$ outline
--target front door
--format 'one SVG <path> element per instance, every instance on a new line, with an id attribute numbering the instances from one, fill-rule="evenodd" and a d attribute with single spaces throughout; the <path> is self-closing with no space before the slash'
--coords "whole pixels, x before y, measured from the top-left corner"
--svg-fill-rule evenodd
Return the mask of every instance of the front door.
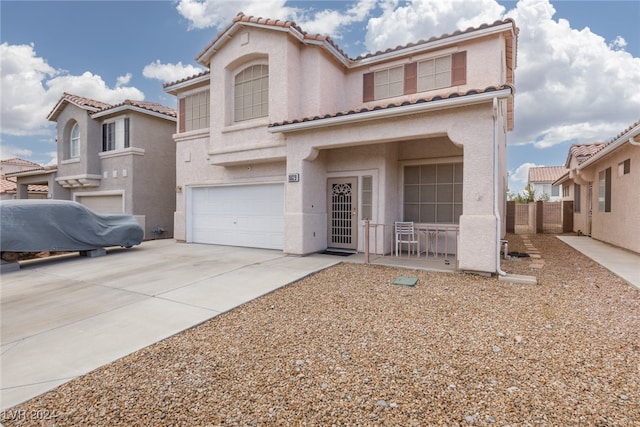
<path id="1" fill-rule="evenodd" d="M 328 179 L 328 216 L 329 220 L 328 229 L 328 247 L 335 248 L 350 250 L 357 250 L 357 193 L 357 177 L 347 177 L 345 178 L 334 178 Z"/>

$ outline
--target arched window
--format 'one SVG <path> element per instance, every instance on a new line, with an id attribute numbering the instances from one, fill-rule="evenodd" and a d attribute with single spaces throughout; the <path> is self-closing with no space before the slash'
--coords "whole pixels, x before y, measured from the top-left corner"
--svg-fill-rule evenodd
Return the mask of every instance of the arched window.
<path id="1" fill-rule="evenodd" d="M 78 126 L 77 122 L 73 127 L 70 134 L 69 148 L 70 148 L 69 152 L 70 158 L 76 158 L 80 156 L 80 141 L 81 141 L 79 124 Z"/>
<path id="2" fill-rule="evenodd" d="M 241 121 L 260 117 L 268 116 L 268 100 L 269 96 L 268 89 L 269 84 L 268 65 L 253 65 L 245 69 L 236 75 L 235 79 L 234 94 L 234 101 L 235 121 Z"/>

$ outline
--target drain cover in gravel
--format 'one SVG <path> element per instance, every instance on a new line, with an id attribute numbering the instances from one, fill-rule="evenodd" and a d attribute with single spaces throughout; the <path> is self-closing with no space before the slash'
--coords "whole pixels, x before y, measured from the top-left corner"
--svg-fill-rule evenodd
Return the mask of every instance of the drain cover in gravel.
<path id="1" fill-rule="evenodd" d="M 414 287 L 418 281 L 418 277 L 412 277 L 400 276 L 392 283 L 395 285 L 402 285 L 407 286 Z"/>

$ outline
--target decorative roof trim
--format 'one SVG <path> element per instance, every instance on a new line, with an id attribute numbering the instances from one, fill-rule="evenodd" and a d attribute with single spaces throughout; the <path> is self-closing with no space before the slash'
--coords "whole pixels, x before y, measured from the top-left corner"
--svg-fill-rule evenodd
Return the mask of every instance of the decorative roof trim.
<path id="1" fill-rule="evenodd" d="M 423 98 L 410 102 L 406 101 L 397 105 L 392 103 L 385 106 L 364 107 L 358 110 L 351 110 L 347 112 L 342 112 L 280 122 L 270 124 L 268 131 L 272 133 L 285 133 L 351 123 L 418 113 L 426 111 L 473 105 L 486 102 L 496 98 L 507 98 L 513 95 L 514 91 L 513 87 L 509 85 L 504 85 L 498 88 L 490 86 L 483 91 L 471 90 L 464 94 L 452 93 L 448 97 L 436 96 L 429 98 Z"/>

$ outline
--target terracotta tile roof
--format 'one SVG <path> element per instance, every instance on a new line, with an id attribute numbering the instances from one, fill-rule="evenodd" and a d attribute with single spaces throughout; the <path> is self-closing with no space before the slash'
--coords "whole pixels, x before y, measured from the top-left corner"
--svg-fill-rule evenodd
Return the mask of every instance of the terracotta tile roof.
<path id="1" fill-rule="evenodd" d="M 177 117 L 177 113 L 175 109 L 171 108 L 159 103 L 143 101 L 126 100 L 121 103 L 102 109 L 98 112 L 103 112 L 113 108 L 124 106 L 132 106 L 151 111 L 166 115 L 172 117 Z"/>
<path id="2" fill-rule="evenodd" d="M 196 55 L 196 59 L 201 57 L 203 55 L 221 39 L 225 36 L 225 34 L 235 26 L 242 23 L 268 26 L 286 28 L 292 28 L 302 35 L 303 39 L 324 42 L 328 43 L 346 59 L 349 59 L 347 55 L 329 36 L 317 34 L 313 35 L 306 32 L 293 21 L 284 20 L 275 20 L 266 18 L 244 15 L 241 11 L 224 30 L 218 33 L 214 40 L 205 47 L 201 52 Z"/>
<path id="3" fill-rule="evenodd" d="M 528 175 L 528 182 L 551 183 L 555 181 L 567 173 L 567 169 L 563 166 L 542 166 L 540 167 L 530 167 Z"/>
<path id="4" fill-rule="evenodd" d="M 429 102 L 434 102 L 449 99 L 491 92 L 499 90 L 508 89 L 515 93 L 514 88 L 510 85 L 503 85 L 499 87 L 492 86 L 488 87 L 483 90 L 469 90 L 463 93 L 459 92 L 453 92 L 447 95 L 436 95 L 432 97 L 421 98 L 411 101 L 405 101 L 397 103 L 391 103 L 384 105 L 377 105 L 369 107 L 364 107 L 328 114 L 318 115 L 272 123 L 268 125 L 270 128 L 287 125 L 305 122 L 314 121 L 349 115 L 358 114 L 385 109 L 389 109 Z"/>
<path id="5" fill-rule="evenodd" d="M 422 40 L 404 45 L 400 45 L 393 48 L 389 48 L 383 51 L 378 51 L 374 53 L 368 53 L 357 57 L 356 60 L 359 60 L 393 52 L 420 45 L 460 35 L 469 33 L 483 29 L 489 28 L 505 24 L 510 23 L 515 27 L 515 21 L 510 18 L 503 20 L 498 20 L 490 24 L 483 24 L 477 27 L 470 27 L 464 30 L 458 30 L 450 34 L 445 33 L 445 34 L 438 36 L 434 36 L 426 40 Z"/>
<path id="6" fill-rule="evenodd" d="M 8 164 L 16 166 L 24 167 L 29 166 L 27 167 L 41 168 L 41 165 L 38 164 L 30 161 L 18 158 L 9 158 L 11 159 L 6 159 L 1 161 L 2 164 Z"/>
<path id="7" fill-rule="evenodd" d="M 12 193 L 16 193 L 17 189 L 17 185 L 15 179 L 7 178 L 0 178 L 0 194 Z M 48 186 L 44 185 L 30 184 L 28 187 L 28 192 L 37 193 L 48 193 Z"/>
<path id="8" fill-rule="evenodd" d="M 617 135 L 608 142 L 612 142 L 618 139 L 624 135 L 626 133 L 630 131 L 634 128 L 640 125 L 640 120 L 638 120 Z"/>
<path id="9" fill-rule="evenodd" d="M 572 157 L 576 159 L 578 165 L 584 162 L 590 157 L 606 147 L 610 143 L 595 142 L 597 143 L 585 144 L 574 144 L 570 147 L 567 159 L 564 167 L 569 167 Z"/>
<path id="10" fill-rule="evenodd" d="M 65 92 L 49 114 L 48 116 L 49 120 L 56 120 L 58 114 L 66 103 L 72 103 L 82 108 L 88 109 L 92 113 L 99 113 L 114 108 L 126 105 L 134 106 L 140 108 L 173 117 L 177 117 L 177 113 L 174 109 L 158 103 L 144 101 L 126 100 L 119 104 L 113 105 L 99 101 L 84 97 L 75 95 Z"/>
<path id="11" fill-rule="evenodd" d="M 204 71 L 199 73 L 182 79 L 171 82 L 163 83 L 163 88 L 169 87 L 177 84 L 182 83 L 210 74 L 210 70 L 206 70 Z"/>

